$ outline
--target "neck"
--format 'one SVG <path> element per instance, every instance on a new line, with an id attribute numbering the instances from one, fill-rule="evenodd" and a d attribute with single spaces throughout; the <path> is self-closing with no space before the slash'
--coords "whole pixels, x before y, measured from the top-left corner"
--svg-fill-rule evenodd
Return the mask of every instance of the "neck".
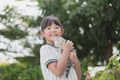
<path id="1" fill-rule="evenodd" d="M 54 43 L 50 42 L 46 42 L 47 44 L 54 45 Z"/>

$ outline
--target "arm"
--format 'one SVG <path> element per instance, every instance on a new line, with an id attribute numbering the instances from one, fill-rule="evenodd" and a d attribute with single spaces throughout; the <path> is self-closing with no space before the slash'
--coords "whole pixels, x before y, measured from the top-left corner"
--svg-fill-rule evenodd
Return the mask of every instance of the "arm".
<path id="1" fill-rule="evenodd" d="M 81 80 L 81 69 L 80 64 L 78 59 L 74 64 L 75 64 L 75 70 L 77 74 L 78 78 L 78 80 Z"/>
<path id="2" fill-rule="evenodd" d="M 78 80 L 81 80 L 81 76 L 82 72 L 81 74 L 81 69 L 79 61 L 76 54 L 76 51 L 72 51 L 70 54 L 70 60 L 74 63 L 74 67 L 78 78 Z"/>
<path id="3" fill-rule="evenodd" d="M 48 69 L 52 71 L 51 72 L 55 74 L 56 76 L 60 77 L 63 73 L 66 68 L 68 61 L 70 53 L 70 52 L 73 48 L 73 46 L 72 46 L 70 41 L 66 41 L 66 43 L 64 40 L 63 45 L 63 50 L 62 54 L 60 58 L 57 62 L 53 62 L 48 64 Z"/>

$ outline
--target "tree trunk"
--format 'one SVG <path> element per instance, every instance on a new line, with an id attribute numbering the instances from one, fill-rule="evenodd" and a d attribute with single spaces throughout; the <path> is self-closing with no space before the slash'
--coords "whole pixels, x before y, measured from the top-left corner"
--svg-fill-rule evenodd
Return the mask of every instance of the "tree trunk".
<path id="1" fill-rule="evenodd" d="M 113 52 L 112 46 L 113 46 L 111 41 L 109 40 L 106 46 L 106 50 L 105 59 L 108 64 L 109 60 L 109 59 L 112 55 L 112 50 Z"/>

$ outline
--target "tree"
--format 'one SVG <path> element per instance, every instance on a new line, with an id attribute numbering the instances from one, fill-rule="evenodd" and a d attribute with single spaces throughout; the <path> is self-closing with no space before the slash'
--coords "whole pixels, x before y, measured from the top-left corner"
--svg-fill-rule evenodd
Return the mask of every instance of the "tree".
<path id="1" fill-rule="evenodd" d="M 37 31 L 39 31 L 38 27 L 36 27 L 36 23 L 35 23 L 36 19 L 32 16 L 22 15 L 17 8 L 9 6 L 7 6 L 1 11 L 0 16 L 0 23 L 4 25 L 6 27 L 5 29 L 1 29 L 0 32 L 0 43 L 3 44 L 0 48 L 0 53 L 1 53 L 7 57 L 7 60 L 12 60 L 10 59 L 16 60 L 13 58 L 16 58 L 16 54 L 19 55 L 23 55 L 22 57 L 20 56 L 18 57 L 17 55 L 17 59 L 21 62 L 26 63 L 31 65 L 31 63 L 39 65 L 39 52 L 40 44 L 38 44 L 34 42 L 38 42 L 39 38 Z M 37 34 L 32 34 L 29 32 L 33 31 L 34 29 L 34 33 L 35 33 Z M 34 24 L 32 24 L 33 22 Z M 3 45 L 3 49 L 2 47 Z M 11 54 L 12 52 L 12 56 Z"/>
<path id="2" fill-rule="evenodd" d="M 64 37 L 65 37 L 71 40 L 75 43 L 75 47 L 77 50 L 79 59 L 83 59 L 84 57 L 88 56 L 92 57 L 94 63 L 98 62 L 96 61 L 101 61 L 103 62 L 104 60 L 108 61 L 108 60 L 112 54 L 112 50 L 113 46 L 117 47 L 117 49 L 120 49 L 119 43 L 120 37 L 120 1 L 118 0 L 78 0 L 58 0 L 60 1 L 52 0 L 38 0 L 40 8 L 42 9 L 42 14 L 43 16 L 50 15 L 55 15 L 60 19 L 63 24 L 65 29 L 65 33 Z"/>

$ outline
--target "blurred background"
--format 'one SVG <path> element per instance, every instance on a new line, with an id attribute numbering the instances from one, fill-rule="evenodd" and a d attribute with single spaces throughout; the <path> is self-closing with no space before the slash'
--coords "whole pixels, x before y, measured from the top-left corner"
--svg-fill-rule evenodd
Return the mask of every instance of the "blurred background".
<path id="1" fill-rule="evenodd" d="M 117 76 L 117 77 L 109 79 L 110 80 L 120 80 L 117 75 L 120 75 L 120 68 L 117 68 L 120 66 L 120 57 L 119 53 L 120 49 L 120 0 L 0 0 L 0 80 L 44 80 L 41 72 L 40 65 L 40 55 L 39 51 L 40 47 L 44 42 L 39 33 L 40 29 L 40 24 L 43 17 L 49 15 L 54 15 L 58 17 L 62 23 L 63 24 L 65 33 L 64 32 L 64 37 L 73 41 L 74 43 L 74 47 L 76 48 L 78 57 L 80 61 L 83 74 L 82 76 L 82 80 L 88 80 L 84 74 L 88 72 L 89 67 L 90 69 L 97 66 L 102 66 L 105 68 L 109 66 L 109 68 L 114 72 L 113 67 L 114 65 L 116 69 L 118 69 L 118 74 L 113 74 L 113 76 Z M 96 80 L 105 72 L 101 72 L 97 77 L 97 78 L 89 78 L 89 80 Z M 108 80 L 109 71 L 107 76 L 106 74 L 106 79 L 101 79 L 101 78 L 98 80 L 107 80 Z M 113 59 L 112 55 L 113 56 L 117 56 L 117 59 Z M 110 60 L 111 58 L 112 62 Z"/>

